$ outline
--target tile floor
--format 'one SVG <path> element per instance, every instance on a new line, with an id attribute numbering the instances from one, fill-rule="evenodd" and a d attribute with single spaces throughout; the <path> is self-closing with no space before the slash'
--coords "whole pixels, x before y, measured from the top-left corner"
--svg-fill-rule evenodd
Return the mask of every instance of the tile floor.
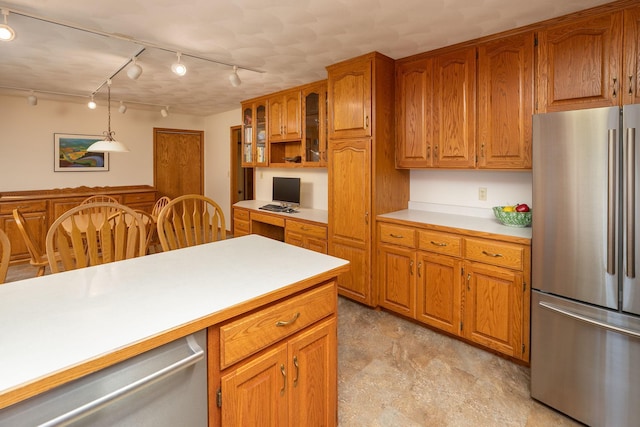
<path id="1" fill-rule="evenodd" d="M 529 398 L 529 369 L 487 352 L 382 311 L 371 309 L 341 297 L 339 301 L 338 328 L 338 379 L 339 427 L 413 427 L 494 426 L 507 427 L 580 426 L 576 422 Z M 7 281 L 19 280 L 35 276 L 36 269 L 27 264 L 9 268 Z"/>

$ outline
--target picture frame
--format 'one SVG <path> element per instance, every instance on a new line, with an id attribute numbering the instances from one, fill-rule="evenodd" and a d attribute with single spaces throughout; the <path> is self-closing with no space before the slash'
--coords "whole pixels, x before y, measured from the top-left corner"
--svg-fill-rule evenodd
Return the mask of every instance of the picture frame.
<path id="1" fill-rule="evenodd" d="M 99 135 L 77 134 L 54 133 L 54 172 L 84 172 L 109 171 L 109 153 L 90 153 L 85 150 L 95 142 L 104 139 L 104 136 Z"/>

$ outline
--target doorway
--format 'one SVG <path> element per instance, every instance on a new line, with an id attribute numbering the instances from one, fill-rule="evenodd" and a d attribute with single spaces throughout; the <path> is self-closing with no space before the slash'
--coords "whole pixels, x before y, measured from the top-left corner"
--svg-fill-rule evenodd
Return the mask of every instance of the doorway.
<path id="1" fill-rule="evenodd" d="M 158 193 L 158 197 L 167 196 L 172 199 L 185 194 L 195 194 L 204 195 L 204 131 L 154 128 L 153 160 L 154 164 L 154 185 Z"/>

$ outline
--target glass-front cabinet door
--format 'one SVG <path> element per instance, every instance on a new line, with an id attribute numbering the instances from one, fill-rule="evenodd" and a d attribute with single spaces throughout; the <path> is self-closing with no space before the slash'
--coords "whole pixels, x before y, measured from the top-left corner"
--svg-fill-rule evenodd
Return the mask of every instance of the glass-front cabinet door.
<path id="1" fill-rule="evenodd" d="M 304 124 L 303 128 L 304 166 L 326 166 L 327 116 L 327 87 L 326 80 L 306 87 L 302 92 L 303 106 L 303 116 Z"/>
<path id="2" fill-rule="evenodd" d="M 267 166 L 268 162 L 266 130 L 267 118 L 266 98 L 262 100 L 255 100 L 242 103 L 242 121 L 243 125 L 242 142 L 242 167 Z"/>

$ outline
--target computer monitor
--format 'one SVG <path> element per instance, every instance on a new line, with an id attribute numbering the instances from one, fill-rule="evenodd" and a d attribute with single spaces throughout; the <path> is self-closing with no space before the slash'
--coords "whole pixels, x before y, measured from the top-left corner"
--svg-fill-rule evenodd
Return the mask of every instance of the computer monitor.
<path id="1" fill-rule="evenodd" d="M 288 177 L 273 177 L 272 200 L 287 206 L 300 206 L 300 178 Z"/>

